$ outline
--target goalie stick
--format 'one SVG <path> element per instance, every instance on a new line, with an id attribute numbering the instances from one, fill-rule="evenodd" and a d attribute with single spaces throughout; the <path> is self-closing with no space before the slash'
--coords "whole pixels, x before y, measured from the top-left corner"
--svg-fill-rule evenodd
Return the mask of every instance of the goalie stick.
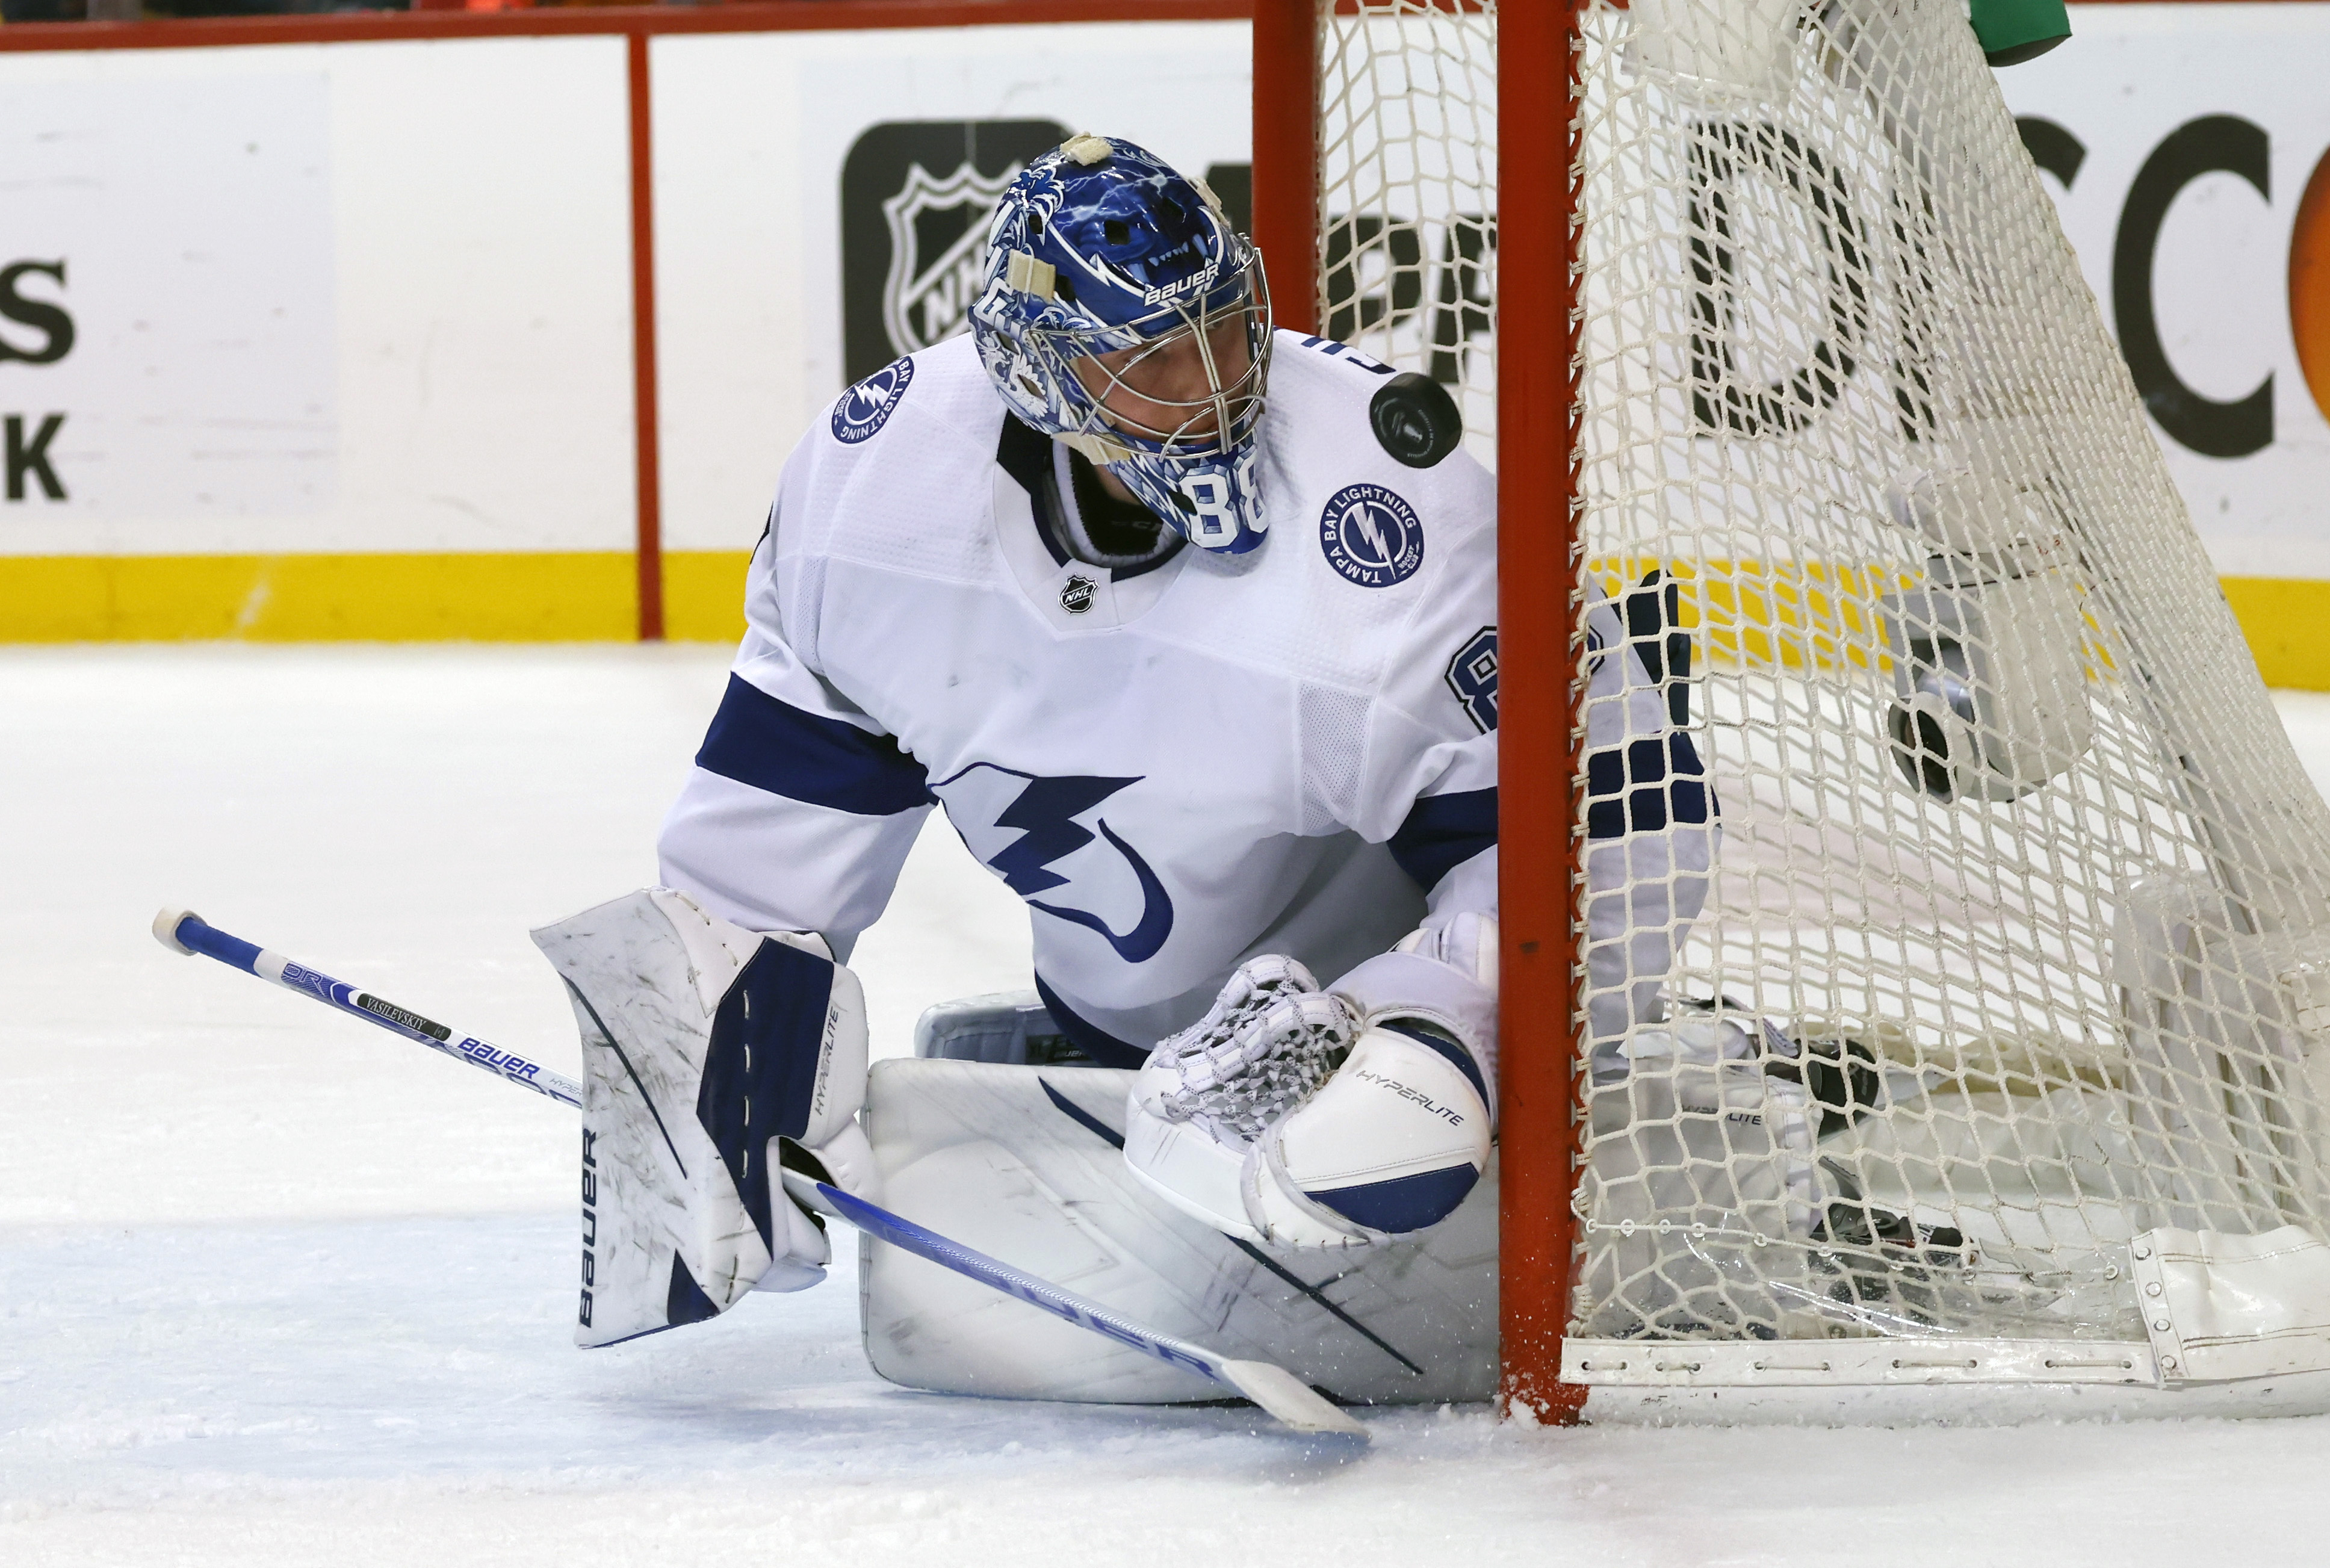
<path id="1" fill-rule="evenodd" d="M 454 1038 L 455 1032 L 420 1015 L 213 927 L 191 911 L 166 908 L 158 912 L 151 929 L 158 941 L 182 954 L 200 954 L 308 997 L 578 1110 L 582 1107 L 582 1085 L 471 1035 Z"/>
<path id="2" fill-rule="evenodd" d="M 1249 1400 L 1283 1424 L 1299 1431 L 1367 1436 L 1365 1427 L 1281 1367 L 1269 1363 L 1229 1359 L 1189 1342 L 1144 1327 L 1113 1312 L 802 1173 L 783 1171 L 786 1190 L 810 1207 L 847 1221 L 876 1238 L 1147 1355 L 1204 1376 Z M 151 927 L 157 940 L 180 954 L 201 954 L 350 1014 L 576 1109 L 582 1107 L 582 1085 L 475 1037 L 465 1035 L 347 984 L 219 930 L 189 911 L 165 908 Z"/>

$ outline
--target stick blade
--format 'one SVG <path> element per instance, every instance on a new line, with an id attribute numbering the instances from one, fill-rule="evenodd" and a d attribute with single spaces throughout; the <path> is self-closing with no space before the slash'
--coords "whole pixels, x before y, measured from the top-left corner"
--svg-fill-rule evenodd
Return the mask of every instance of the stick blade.
<path id="1" fill-rule="evenodd" d="M 1224 1359 L 1219 1365 L 1223 1376 L 1242 1393 L 1283 1424 L 1299 1431 L 1331 1432 L 1367 1438 L 1367 1428 L 1279 1365 L 1260 1361 Z"/>

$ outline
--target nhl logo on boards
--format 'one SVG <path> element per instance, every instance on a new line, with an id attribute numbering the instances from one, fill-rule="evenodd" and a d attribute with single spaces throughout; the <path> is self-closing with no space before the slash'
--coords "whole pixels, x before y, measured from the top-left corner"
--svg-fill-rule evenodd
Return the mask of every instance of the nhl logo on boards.
<path id="1" fill-rule="evenodd" d="M 1083 615 L 1091 609 L 1097 592 L 1097 585 L 1093 580 L 1081 574 L 1069 576 L 1060 591 L 1059 601 L 1064 610 L 1072 615 Z"/>
<path id="2" fill-rule="evenodd" d="M 1021 165 L 1015 164 L 990 176 L 967 161 L 944 177 L 931 175 L 919 163 L 909 167 L 905 186 L 881 204 L 891 239 L 890 262 L 883 296 L 884 322 L 891 342 L 907 352 L 934 344 L 961 330 L 978 294 L 985 252 L 986 217 Z M 933 220 L 945 222 L 951 235 L 926 255 L 923 242 Z"/>
<path id="3" fill-rule="evenodd" d="M 1053 120 L 1030 120 L 886 122 L 871 126 L 854 141 L 843 163 L 841 184 L 844 376 L 857 380 L 896 357 L 933 345 L 962 331 L 980 282 L 988 221 L 1001 190 L 1028 162 L 1057 146 L 1070 133 Z"/>
<path id="4" fill-rule="evenodd" d="M 1322 513 L 1320 528 L 1322 551 L 1331 567 L 1349 581 L 1366 588 L 1385 588 L 1410 578 L 1421 565 L 1424 551 L 1423 531 L 1416 510 L 1401 496 L 1382 485 L 1360 482 L 1340 490 L 1329 500 Z"/>
<path id="5" fill-rule="evenodd" d="M 835 404 L 831 416 L 831 431 L 836 439 L 845 444 L 857 444 L 869 439 L 882 429 L 914 379 L 913 360 L 902 358 L 848 389 Z"/>

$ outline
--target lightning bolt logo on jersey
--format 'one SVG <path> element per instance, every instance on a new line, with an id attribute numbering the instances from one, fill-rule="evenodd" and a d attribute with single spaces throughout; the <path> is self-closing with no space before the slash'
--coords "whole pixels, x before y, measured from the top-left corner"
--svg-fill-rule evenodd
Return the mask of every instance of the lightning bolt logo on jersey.
<path id="1" fill-rule="evenodd" d="M 888 420 L 913 379 L 914 366 L 912 359 L 901 359 L 847 390 L 835 405 L 829 420 L 834 439 L 848 445 L 869 440 Z"/>
<path id="2" fill-rule="evenodd" d="M 932 786 L 968 847 L 1034 909 L 1098 933 L 1127 965 L 1153 959 L 1172 932 L 1175 909 L 1163 883 L 1140 853 L 1100 817 L 1088 829 L 1078 819 L 1141 779 L 1080 776 L 1046 778 L 980 762 Z M 1129 909 L 1130 920 L 1102 913 Z M 1098 843 L 1104 846 L 1088 855 L 1081 853 Z M 1135 894 L 1128 898 L 1128 874 Z"/>
<path id="3" fill-rule="evenodd" d="M 1365 588 L 1380 589 L 1404 581 L 1415 574 L 1424 558 L 1424 534 L 1416 512 L 1403 496 L 1379 484 L 1357 484 L 1340 490 L 1323 507 L 1320 526 L 1322 551 L 1330 565 L 1348 581 Z"/>

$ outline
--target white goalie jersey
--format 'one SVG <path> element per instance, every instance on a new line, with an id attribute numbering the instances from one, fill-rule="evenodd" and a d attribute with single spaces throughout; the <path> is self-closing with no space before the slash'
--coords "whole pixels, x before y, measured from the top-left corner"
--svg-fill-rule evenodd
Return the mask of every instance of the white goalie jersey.
<path id="1" fill-rule="evenodd" d="M 1263 549 L 1232 560 L 1184 547 L 1151 567 L 1108 570 L 1059 553 L 1037 510 L 1075 505 L 1066 449 L 1009 419 L 965 337 L 902 360 L 843 395 L 794 451 L 750 571 L 745 635 L 725 697 L 659 843 L 662 880 L 753 930 L 816 930 L 842 956 L 881 912 L 927 811 L 937 803 L 970 851 L 1029 905 L 1037 985 L 1062 1030 L 1099 1063 L 1136 1066 L 1153 1042 L 1200 1016 L 1235 967 L 1260 952 L 1288 953 L 1325 978 L 1344 973 L 1422 924 L 1495 908 L 1497 624 L 1494 486 L 1462 452 L 1424 470 L 1389 457 L 1369 428 L 1369 400 L 1389 372 L 1336 343 L 1279 334 L 1260 449 L 1270 535 Z M 1596 688 L 1641 687 L 1641 701 L 1595 704 L 1594 745 L 1611 753 L 1596 834 L 1667 825 L 1692 840 L 1675 864 L 1704 869 L 1710 812 L 1689 746 L 1631 650 L 1596 677 Z M 1595 611 L 1606 647 L 1627 636 L 1613 605 Z M 1644 951 L 1619 960 L 1662 971 L 1663 958 Z"/>

